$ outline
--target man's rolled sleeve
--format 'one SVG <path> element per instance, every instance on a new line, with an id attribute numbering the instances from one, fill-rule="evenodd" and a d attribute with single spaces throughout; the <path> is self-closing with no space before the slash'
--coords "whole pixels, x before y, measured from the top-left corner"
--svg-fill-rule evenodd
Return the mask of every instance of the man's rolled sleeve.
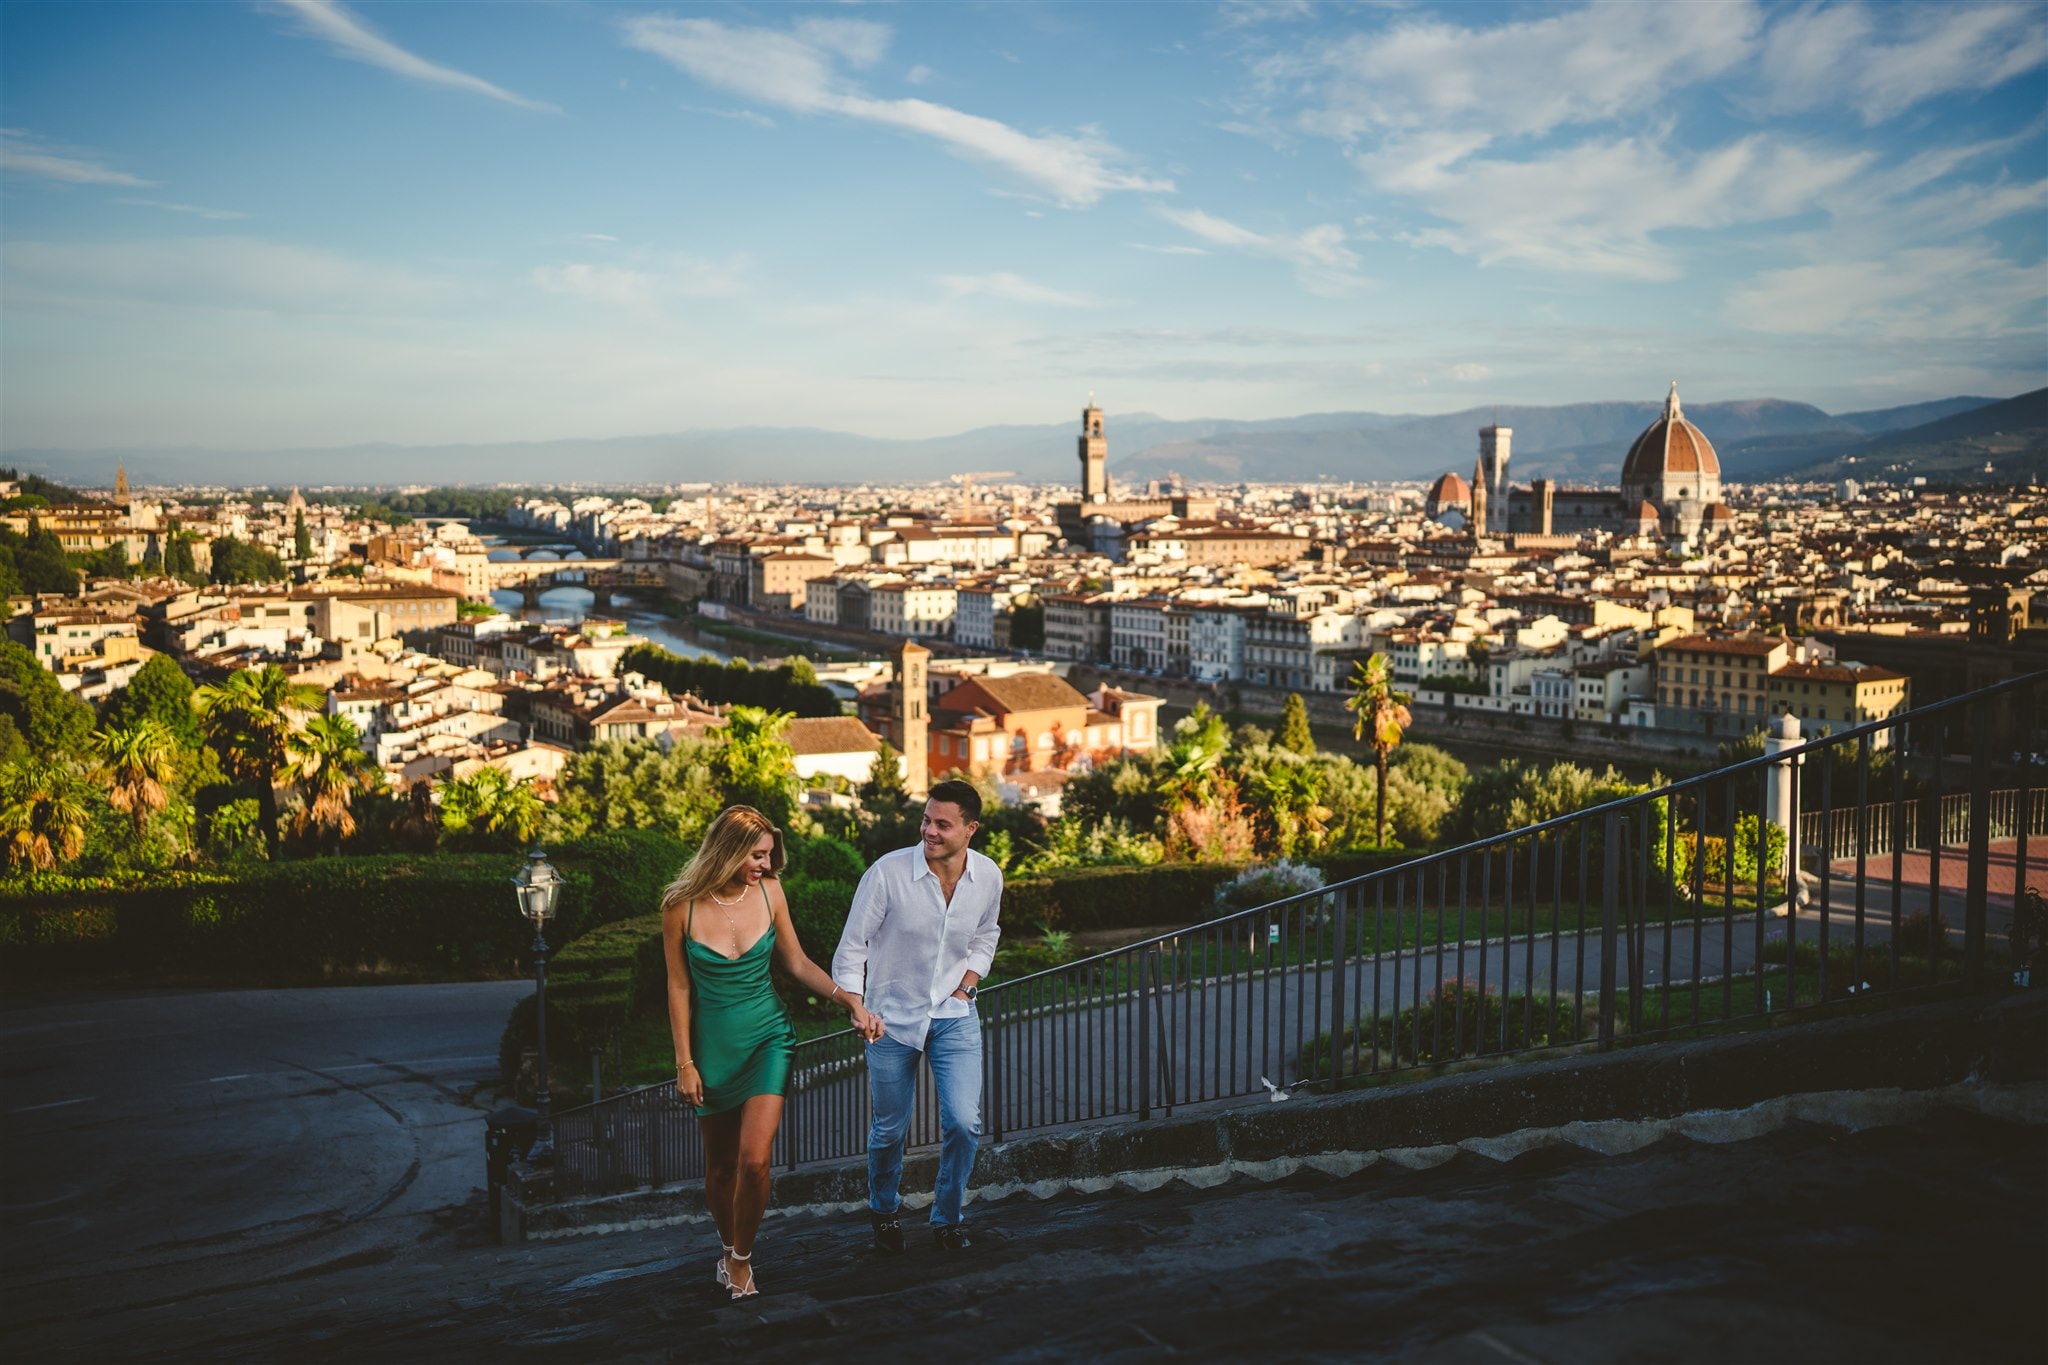
<path id="1" fill-rule="evenodd" d="M 878 867 L 872 865 L 862 876 L 851 902 L 840 942 L 834 956 L 831 974 L 836 985 L 849 993 L 864 994 L 866 969 L 871 941 L 886 912 L 886 898 L 882 895 Z"/>
<path id="2" fill-rule="evenodd" d="M 981 920 L 970 942 L 967 958 L 967 969 L 972 971 L 979 977 L 986 977 L 991 971 L 994 956 L 1000 937 L 1000 910 L 1003 885 L 1001 873 L 995 872 L 995 892 L 982 914 Z"/>

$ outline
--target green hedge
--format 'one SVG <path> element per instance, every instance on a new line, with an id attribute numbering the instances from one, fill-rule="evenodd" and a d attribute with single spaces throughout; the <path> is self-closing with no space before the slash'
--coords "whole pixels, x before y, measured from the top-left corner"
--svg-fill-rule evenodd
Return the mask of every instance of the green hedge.
<path id="1" fill-rule="evenodd" d="M 509 882 L 521 860 L 506 852 L 321 858 L 252 866 L 229 874 L 171 874 L 146 880 L 46 878 L 0 886 L 0 978 L 17 985 L 83 977 L 277 986 L 366 979 L 439 980 L 502 978 L 528 972 L 531 929 L 517 913 Z M 559 847 L 549 854 L 566 881 L 550 936 L 558 943 L 652 903 L 686 851 L 673 838 L 644 831 L 608 833 Z"/>
<path id="2" fill-rule="evenodd" d="M 1217 888 L 1244 870 L 1240 864 L 1165 864 L 1062 869 L 1040 877 L 1012 879 L 1006 883 L 1003 916 L 1006 928 L 1029 926 L 1072 932 L 1118 930 L 1198 923 L 1215 917 L 1214 898 Z M 1312 860 L 1332 884 L 1403 863 L 1419 855 L 1413 850 L 1343 854 Z"/>

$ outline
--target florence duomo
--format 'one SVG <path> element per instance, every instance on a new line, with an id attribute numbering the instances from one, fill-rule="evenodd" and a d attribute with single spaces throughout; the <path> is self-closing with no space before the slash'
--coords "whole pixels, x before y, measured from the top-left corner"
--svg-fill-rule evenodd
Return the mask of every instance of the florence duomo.
<path id="1" fill-rule="evenodd" d="M 1453 471 L 1440 476 L 1429 490 L 1425 511 L 1433 518 L 1484 534 L 1571 536 L 1590 533 L 1657 537 L 1686 544 L 1730 527 L 1735 515 L 1722 499 L 1720 461 L 1706 433 L 1684 416 L 1676 381 L 1672 382 L 1661 414 L 1634 440 L 1622 464 L 1619 488 L 1558 486 L 1553 480 L 1538 478 L 1519 490 L 1507 484 L 1510 429 L 1491 425 L 1480 430 L 1481 444 L 1470 485 Z"/>

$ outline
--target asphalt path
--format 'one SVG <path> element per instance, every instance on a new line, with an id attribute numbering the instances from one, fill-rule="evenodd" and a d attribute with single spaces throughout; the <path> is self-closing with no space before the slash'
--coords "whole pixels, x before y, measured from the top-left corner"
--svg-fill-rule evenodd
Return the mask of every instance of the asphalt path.
<path id="1" fill-rule="evenodd" d="M 127 1314 L 315 1273 L 322 1267 L 376 1257 L 444 1222 L 477 1220 L 484 1183 L 482 1120 L 497 1080 L 496 1044 L 509 1011 L 532 984 L 506 982 L 269 991 L 131 993 L 16 999 L 0 1009 L 5 1086 L 0 1092 L 0 1204 L 8 1234 L 0 1249 L 6 1331 L 88 1315 Z"/>

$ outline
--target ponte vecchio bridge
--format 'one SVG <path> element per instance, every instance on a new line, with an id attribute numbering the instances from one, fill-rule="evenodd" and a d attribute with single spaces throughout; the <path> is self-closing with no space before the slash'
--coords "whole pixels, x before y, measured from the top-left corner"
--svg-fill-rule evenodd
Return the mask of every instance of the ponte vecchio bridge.
<path id="1" fill-rule="evenodd" d="M 580 587 L 592 592 L 596 611 L 611 610 L 614 593 L 621 590 L 663 591 L 667 582 L 657 565 L 638 561 L 631 562 L 614 559 L 523 559 L 492 561 L 487 570 L 489 589 L 517 589 L 526 608 L 538 607 L 541 594 L 557 587 Z"/>

